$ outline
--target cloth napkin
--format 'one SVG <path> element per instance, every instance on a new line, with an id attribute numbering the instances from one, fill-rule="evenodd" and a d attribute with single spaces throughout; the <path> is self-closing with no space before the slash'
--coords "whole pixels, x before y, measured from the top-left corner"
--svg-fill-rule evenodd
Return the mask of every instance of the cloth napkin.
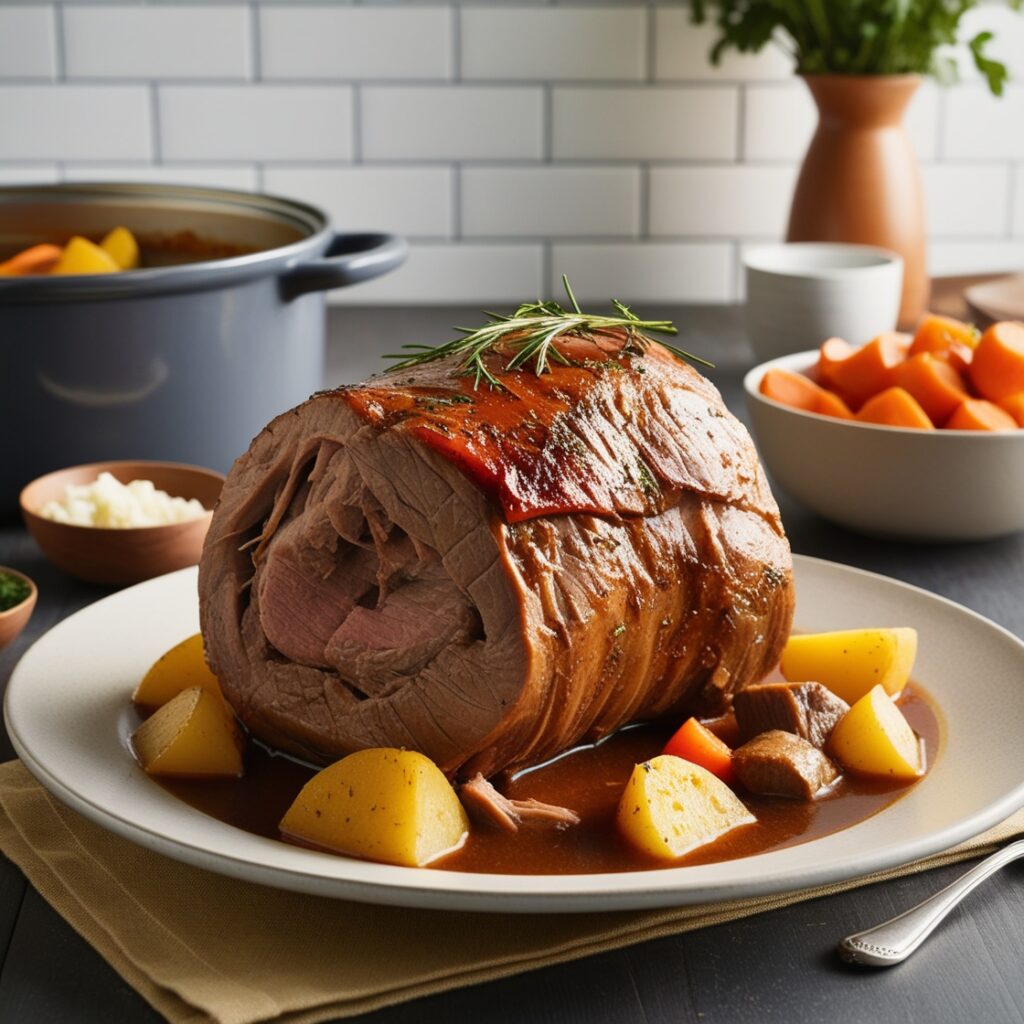
<path id="1" fill-rule="evenodd" d="M 518 973 L 663 936 L 721 923 L 820 896 L 985 854 L 1024 831 L 1024 811 L 961 846 L 914 863 L 847 882 L 775 896 L 657 911 L 553 915 L 492 915 L 380 907 L 285 892 L 220 876 L 167 859 L 98 827 L 53 799 L 18 760 L 0 765 L 0 847 L 44 897 L 151 1005 L 172 1022 L 240 1024 L 270 1020 L 296 1024 L 354 1015 L 413 998 Z"/>

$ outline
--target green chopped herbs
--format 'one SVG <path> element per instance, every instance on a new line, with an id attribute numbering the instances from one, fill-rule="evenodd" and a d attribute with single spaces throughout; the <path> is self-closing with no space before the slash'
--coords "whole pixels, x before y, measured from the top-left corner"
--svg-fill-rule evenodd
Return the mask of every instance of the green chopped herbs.
<path id="1" fill-rule="evenodd" d="M 625 623 L 619 623 L 613 628 L 611 635 L 613 638 L 617 638 L 626 632 L 627 627 Z"/>
<path id="2" fill-rule="evenodd" d="M 22 603 L 31 594 L 31 587 L 20 577 L 8 572 L 0 572 L 0 612 L 6 611 Z"/>
<path id="3" fill-rule="evenodd" d="M 567 309 L 555 301 L 523 303 L 510 315 L 484 311 L 489 320 L 485 326 L 477 328 L 457 327 L 462 336 L 437 346 L 405 345 L 403 353 L 384 356 L 398 361 L 392 369 L 403 369 L 455 355 L 462 357 L 460 374 L 474 378 L 474 389 L 484 380 L 493 388 L 502 388 L 501 384 L 486 366 L 483 356 L 499 346 L 511 354 L 505 368 L 509 371 L 531 366 L 537 377 L 549 370 L 551 363 L 574 365 L 553 343 L 562 336 L 587 337 L 625 328 L 627 337 L 624 351 L 642 355 L 652 343 L 641 331 L 672 335 L 679 333 L 672 321 L 643 321 L 619 300 L 611 300 L 616 317 L 582 313 L 565 274 L 562 280 L 572 308 Z M 664 345 L 677 357 L 710 366 L 705 360 L 669 345 Z"/>

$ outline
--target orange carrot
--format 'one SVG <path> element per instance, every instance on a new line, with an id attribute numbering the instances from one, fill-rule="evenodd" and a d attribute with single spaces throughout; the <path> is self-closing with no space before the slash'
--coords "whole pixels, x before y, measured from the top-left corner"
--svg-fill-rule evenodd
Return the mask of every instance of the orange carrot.
<path id="1" fill-rule="evenodd" d="M 1001 400 L 997 404 L 1001 408 L 1012 416 L 1019 427 L 1024 427 L 1024 392 L 1018 392 Z"/>
<path id="2" fill-rule="evenodd" d="M 935 428 L 925 411 L 911 394 L 901 387 L 891 387 L 867 401 L 855 418 L 862 422 L 907 428 L 931 430 Z"/>
<path id="3" fill-rule="evenodd" d="M 733 783 L 734 777 L 732 765 L 732 751 L 726 744 L 697 720 L 691 716 L 671 738 L 664 748 L 662 753 L 679 757 L 701 766 L 729 785 Z"/>
<path id="4" fill-rule="evenodd" d="M 825 387 L 831 387 L 834 383 L 834 371 L 837 365 L 845 361 L 856 349 L 843 339 L 838 337 L 828 338 L 819 348 L 819 359 L 816 369 L 818 382 Z"/>
<path id="5" fill-rule="evenodd" d="M 770 369 L 762 378 L 759 388 L 761 394 L 776 401 L 805 411 L 847 419 L 852 418 L 852 414 L 843 402 L 835 395 L 821 387 L 803 375 L 780 369 Z"/>
<path id="6" fill-rule="evenodd" d="M 1012 320 L 992 324 L 983 334 L 974 353 L 970 371 L 972 382 L 982 397 L 994 402 L 1020 391 L 1024 391 L 1024 324 Z"/>
<path id="7" fill-rule="evenodd" d="M 842 399 L 834 393 L 823 388 L 818 398 L 818 404 L 814 411 L 821 415 L 829 416 L 840 419 L 853 419 L 853 413 Z"/>
<path id="8" fill-rule="evenodd" d="M 970 397 L 964 380 L 951 364 L 928 352 L 924 352 L 910 358 L 897 368 L 896 383 L 914 397 L 935 425 L 940 426 L 964 400 Z"/>
<path id="9" fill-rule="evenodd" d="M 52 244 L 39 244 L 21 251 L 0 264 L 0 276 L 21 276 L 39 274 L 46 274 L 58 260 L 62 251 L 60 247 Z"/>
<path id="10" fill-rule="evenodd" d="M 967 372 L 972 360 L 975 348 L 978 342 L 979 333 L 973 325 L 948 317 L 927 313 L 920 322 L 910 349 L 910 356 L 928 353 L 938 356 L 948 362 L 961 373 Z"/>
<path id="11" fill-rule="evenodd" d="M 1010 414 L 993 403 L 980 399 L 966 399 L 956 410 L 945 424 L 945 429 L 995 431 L 1016 430 L 1018 425 Z"/>
<path id="12" fill-rule="evenodd" d="M 821 382 L 831 388 L 852 408 L 858 408 L 875 395 L 895 385 L 895 369 L 905 360 L 908 348 L 907 336 L 891 332 L 879 336 L 863 347 L 856 349 L 846 358 L 838 361 L 829 368 L 827 378 Z"/>

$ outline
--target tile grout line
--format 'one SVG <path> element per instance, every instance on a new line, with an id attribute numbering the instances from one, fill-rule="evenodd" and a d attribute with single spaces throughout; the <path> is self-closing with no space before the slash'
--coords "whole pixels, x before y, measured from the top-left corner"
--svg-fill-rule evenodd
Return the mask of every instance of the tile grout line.
<path id="1" fill-rule="evenodd" d="M 651 239 L 651 168 L 646 162 L 640 165 L 639 186 L 639 210 L 640 214 L 639 239 Z"/>
<path id="2" fill-rule="evenodd" d="M 461 241 L 463 237 L 463 222 L 461 198 L 462 194 L 462 165 L 457 162 L 452 165 L 452 204 L 451 227 L 453 240 L 457 242 Z"/>
<path id="3" fill-rule="evenodd" d="M 262 81 L 263 74 L 262 61 L 262 46 L 261 13 L 257 3 L 253 2 L 250 4 L 249 31 L 250 53 L 250 73 L 252 81 L 257 82 Z"/>
<path id="4" fill-rule="evenodd" d="M 362 164 L 363 150 L 363 101 L 362 90 L 360 84 L 353 84 L 350 103 L 351 117 L 351 133 L 350 140 L 352 147 L 351 163 Z"/>
<path id="5" fill-rule="evenodd" d="M 554 115 L 553 111 L 554 97 L 553 89 L 550 81 L 543 84 L 542 95 L 541 124 L 542 137 L 541 142 L 541 162 L 545 164 L 552 164 L 554 160 Z"/>
<path id="6" fill-rule="evenodd" d="M 161 131 L 160 98 L 158 92 L 158 84 L 154 81 L 149 84 L 149 100 L 151 127 L 152 163 L 158 165 L 162 163 L 162 146 Z"/>
<path id="7" fill-rule="evenodd" d="M 456 4 L 451 7 L 451 42 L 452 46 L 451 63 L 452 82 L 462 82 L 462 39 L 463 31 L 461 6 Z"/>
<path id="8" fill-rule="evenodd" d="M 650 85 L 656 82 L 655 56 L 656 52 L 656 5 L 649 0 L 646 11 L 646 23 L 645 44 L 646 48 L 645 59 L 646 80 Z"/>
<path id="9" fill-rule="evenodd" d="M 56 3 L 53 9 L 54 46 L 56 67 L 55 72 L 55 80 L 61 82 L 65 81 L 67 76 L 66 57 L 66 37 L 64 4 Z"/>
<path id="10" fill-rule="evenodd" d="M 736 149 L 736 164 L 745 163 L 746 150 L 745 143 L 747 111 L 747 90 L 746 85 L 742 84 L 737 89 L 737 126 Z"/>

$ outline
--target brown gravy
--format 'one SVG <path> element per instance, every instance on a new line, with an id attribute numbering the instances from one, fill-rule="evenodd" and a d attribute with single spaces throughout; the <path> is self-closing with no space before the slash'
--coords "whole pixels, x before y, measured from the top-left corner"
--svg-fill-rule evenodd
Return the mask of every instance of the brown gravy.
<path id="1" fill-rule="evenodd" d="M 617 803 L 634 765 L 659 754 L 672 729 L 655 726 L 627 728 L 596 745 L 581 748 L 541 767 L 519 774 L 502 789 L 510 798 L 531 798 L 573 808 L 581 817 L 581 824 L 563 831 L 526 827 L 514 835 L 487 826 L 474 829 L 461 849 L 430 866 L 441 870 L 519 874 L 556 874 L 614 872 L 724 861 L 794 845 L 844 829 L 888 807 L 914 786 L 844 775 L 827 795 L 812 803 L 776 798 L 742 796 L 758 823 L 738 829 L 670 864 L 654 860 L 630 848 L 619 836 L 613 822 Z M 250 742 L 243 779 L 235 780 L 157 780 L 165 789 L 198 810 L 248 832 L 280 840 L 277 824 L 303 785 L 315 773 L 309 768 Z M 911 685 L 898 703 L 916 733 L 923 739 L 929 766 L 938 752 L 940 734 L 939 717 L 920 688 Z"/>

